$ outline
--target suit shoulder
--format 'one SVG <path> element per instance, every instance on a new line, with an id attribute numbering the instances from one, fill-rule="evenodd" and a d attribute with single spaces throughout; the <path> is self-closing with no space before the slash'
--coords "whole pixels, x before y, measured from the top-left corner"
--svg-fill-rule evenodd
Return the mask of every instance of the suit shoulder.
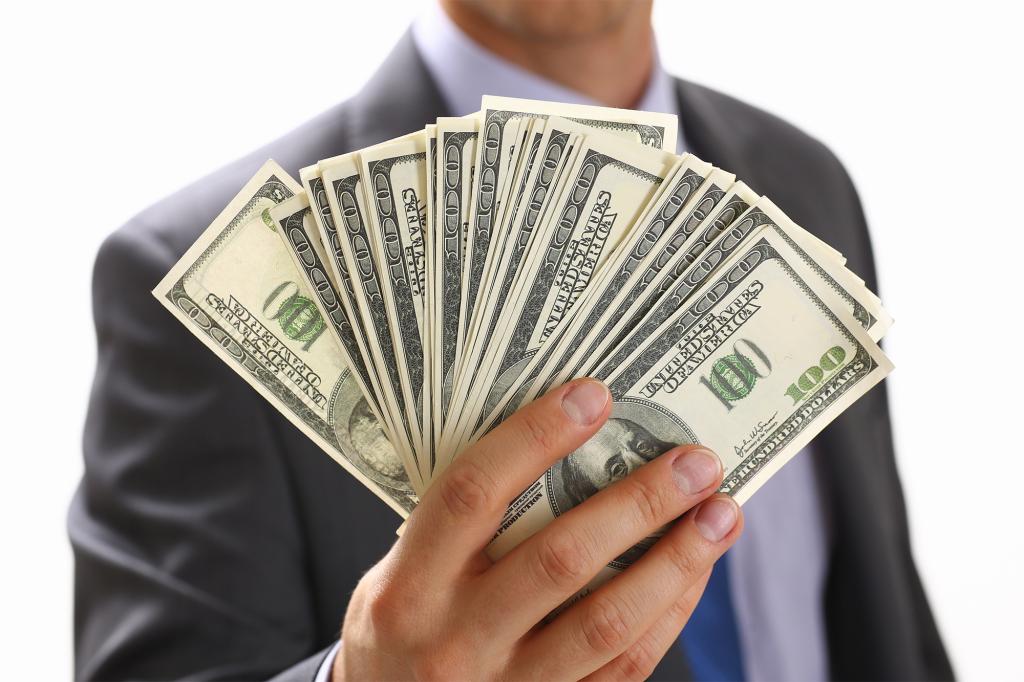
<path id="1" fill-rule="evenodd" d="M 849 177 L 844 167 L 837 157 L 823 142 L 778 116 L 731 96 L 704 86 L 680 80 L 679 85 L 684 105 L 695 109 L 700 115 L 695 117 L 701 122 L 713 119 L 715 131 L 728 131 L 730 145 L 736 153 L 757 167 L 785 165 L 787 170 L 814 177 L 819 182 L 832 180 L 849 185 Z M 715 132 L 699 130 L 694 135 L 701 135 Z"/>
<path id="2" fill-rule="evenodd" d="M 101 265 L 119 271 L 127 268 L 138 270 L 129 263 L 134 263 L 148 273 L 152 281 L 139 283 L 155 286 L 159 279 L 188 248 L 267 159 L 273 158 L 289 173 L 296 177 L 299 169 L 320 159 L 345 152 L 347 135 L 346 126 L 348 101 L 336 106 L 279 138 L 166 197 L 142 211 L 108 236 L 100 248 L 96 263 L 97 275 Z"/>
<path id="3" fill-rule="evenodd" d="M 693 142 L 698 155 L 707 150 L 709 160 L 733 172 L 757 192 L 768 196 L 798 224 L 820 237 L 846 255 L 850 267 L 876 289 L 870 240 L 862 206 L 849 174 L 834 153 L 820 141 L 779 117 L 730 96 L 696 84 L 680 81 L 678 85 L 681 111 L 687 140 Z"/>

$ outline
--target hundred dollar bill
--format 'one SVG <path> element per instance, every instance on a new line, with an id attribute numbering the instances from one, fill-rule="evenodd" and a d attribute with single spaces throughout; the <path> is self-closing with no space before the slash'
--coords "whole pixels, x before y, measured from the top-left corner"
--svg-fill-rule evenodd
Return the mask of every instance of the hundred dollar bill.
<path id="1" fill-rule="evenodd" d="M 430 465 L 424 449 L 424 406 L 430 402 L 425 393 L 425 376 L 423 330 L 425 323 L 426 252 L 424 243 L 426 179 L 426 137 L 421 133 L 403 140 L 375 146 L 359 152 L 360 164 L 369 211 L 368 222 L 390 324 L 406 403 L 408 420 L 422 475 L 429 479 Z"/>
<path id="2" fill-rule="evenodd" d="M 344 353 L 345 364 L 350 367 L 374 414 L 391 443 L 402 442 L 393 435 L 400 432 L 395 428 L 392 415 L 379 403 L 380 387 L 374 366 L 366 364 L 361 349 L 366 345 L 358 340 L 356 326 L 351 322 L 352 316 L 345 310 L 336 285 L 327 275 L 329 269 L 326 264 L 328 256 L 318 236 L 306 192 L 301 192 L 270 209 L 269 214 L 276 225 L 298 270 L 305 275 L 305 283 L 315 295 L 314 301 Z M 398 447 L 397 452 L 402 458 L 407 471 L 417 464 L 409 449 Z M 416 490 L 423 490 L 418 480 L 412 487 Z"/>
<path id="3" fill-rule="evenodd" d="M 319 164 L 300 169 L 300 180 L 306 193 L 321 240 L 325 257 L 343 307 L 348 314 L 360 353 L 366 364 L 382 421 L 397 449 L 407 462 L 411 457 L 411 447 L 402 436 L 405 427 L 398 427 L 393 403 L 388 403 L 380 366 L 375 362 L 357 293 L 357 284 L 344 253 L 342 236 L 339 232 L 330 203 L 331 190 L 323 178 Z M 418 480 L 413 485 L 418 491 L 423 489 L 422 484 Z M 323 162 L 328 165 L 341 157 Z"/>
<path id="4" fill-rule="evenodd" d="M 337 232 L 340 255 L 347 271 L 353 274 L 354 302 L 361 314 L 366 337 L 367 359 L 375 365 L 380 387 L 379 399 L 383 409 L 389 410 L 396 435 L 396 447 L 411 458 L 415 458 L 414 443 L 420 441 L 413 436 L 406 406 L 410 404 L 403 386 L 382 283 L 383 279 L 374 256 L 373 237 L 369 229 L 362 177 L 357 155 L 347 154 L 320 162 L 319 168 L 326 187 L 334 224 L 339 228 Z M 418 490 L 422 491 L 419 473 L 409 473 Z"/>
<path id="5" fill-rule="evenodd" d="M 301 274 L 294 265 L 268 210 L 299 192 L 301 187 L 271 160 L 253 177 L 153 291 L 158 300 L 207 346 L 308 437 L 403 517 L 414 508 L 417 499 L 404 470 L 402 460 L 391 446 L 345 359 L 343 350 L 329 331 Z"/>
<path id="6" fill-rule="evenodd" d="M 348 264 L 343 254 L 342 245 L 329 202 L 329 192 L 318 167 L 314 165 L 300 170 L 300 181 L 304 189 L 319 236 L 320 250 L 316 253 L 326 265 L 338 296 L 338 300 L 347 317 L 351 332 L 357 346 L 358 354 L 366 368 L 369 384 L 373 394 L 377 412 L 393 440 L 398 440 L 393 436 L 399 432 L 394 426 L 392 415 L 381 401 L 383 391 L 378 373 L 370 353 L 362 315 L 356 301 L 355 287 Z"/>
<path id="7" fill-rule="evenodd" d="M 529 136 L 529 125 L 533 119 L 518 117 L 506 121 L 502 128 L 502 158 L 497 158 L 494 151 L 486 149 L 480 144 L 479 133 L 473 167 L 482 174 L 475 175 L 470 204 L 470 218 L 467 226 L 462 278 L 463 284 L 460 312 L 462 331 L 460 347 L 469 344 L 477 301 L 477 294 L 482 284 L 491 250 L 491 244 L 499 228 L 499 216 L 502 212 L 507 176 L 515 172 L 517 163 Z"/>
<path id="8" fill-rule="evenodd" d="M 423 430 L 424 469 L 431 478 L 436 458 L 437 440 L 440 426 L 434 414 L 434 392 L 436 319 L 433 313 L 434 307 L 436 271 L 434 241 L 436 225 L 437 193 L 437 148 L 438 138 L 437 123 L 425 125 L 426 154 L 425 159 L 426 172 L 425 177 L 426 184 L 424 222 L 424 293 L 423 298 L 425 311 L 421 333 L 423 344 L 424 367 Z"/>
<path id="9" fill-rule="evenodd" d="M 465 329 L 460 323 L 460 311 L 462 303 L 462 276 L 466 235 L 473 183 L 473 165 L 476 151 L 477 125 L 475 118 L 439 118 L 437 124 L 438 150 L 434 170 L 437 180 L 437 208 L 435 212 L 434 256 L 435 268 L 433 309 L 434 331 L 433 363 L 435 370 L 433 378 L 433 414 L 438 438 L 447 419 L 456 369 L 460 358 Z"/>
<path id="10" fill-rule="evenodd" d="M 774 230 L 763 230 L 682 307 L 666 318 L 653 334 L 630 334 L 622 344 L 629 351 L 624 362 L 607 374 L 613 405 L 610 420 L 589 442 L 551 468 L 512 503 L 488 551 L 495 559 L 596 492 L 679 443 L 701 443 L 720 455 L 726 475 L 720 490 L 742 503 L 842 411 L 884 377 L 893 366 L 848 312 L 828 307 L 800 259 Z M 635 561 L 658 538 L 656 534 L 615 558 L 580 594 L 587 593 Z"/>
<path id="11" fill-rule="evenodd" d="M 269 210 L 268 214 L 281 236 L 297 270 L 304 275 L 304 283 L 315 296 L 314 300 L 329 330 L 343 351 L 345 363 L 354 372 L 354 376 L 376 417 L 382 420 L 382 414 L 369 370 L 364 361 L 350 317 L 341 304 L 341 297 L 328 274 L 327 257 L 317 236 L 311 209 L 305 192 L 300 192 Z M 391 437 L 391 427 L 384 422 L 386 434 Z"/>
<path id="12" fill-rule="evenodd" d="M 514 198 L 532 164 L 531 157 L 537 150 L 537 133 L 542 134 L 546 123 L 543 119 L 526 118 L 509 127 L 514 130 L 519 142 L 513 144 L 505 160 L 506 170 L 501 174 L 502 182 L 496 190 L 494 202 L 495 209 L 492 226 L 485 240 L 481 238 L 467 239 L 466 263 L 468 271 L 473 264 L 483 258 L 483 268 L 475 271 L 473 281 L 476 292 L 473 305 L 466 310 L 468 317 L 466 344 L 475 343 L 475 336 L 481 324 L 481 318 L 487 316 L 486 306 L 488 299 L 488 283 L 493 276 L 497 261 L 501 260 L 506 243 L 509 229 L 507 221 L 514 208 Z"/>
<path id="13" fill-rule="evenodd" d="M 462 287 L 459 316 L 460 320 L 460 337 L 458 345 L 458 358 L 451 391 L 453 397 L 462 395 L 459 391 L 464 375 L 475 370 L 478 357 L 472 354 L 482 317 L 488 316 L 485 303 L 488 293 L 485 283 L 494 267 L 493 261 L 501 256 L 499 244 L 503 241 L 502 221 L 508 213 L 507 205 L 510 201 L 512 177 L 522 176 L 522 165 L 529 163 L 530 143 L 537 120 L 532 118 L 519 118 L 509 122 L 505 130 L 506 139 L 511 141 L 501 162 L 505 169 L 499 175 L 502 181 L 491 189 L 485 183 L 471 187 L 470 216 L 466 226 L 466 236 L 463 260 Z M 484 234 L 473 235 L 473 225 L 477 224 L 474 218 L 478 199 L 485 200 L 491 208 L 490 229 Z"/>
<path id="14" fill-rule="evenodd" d="M 675 155 L 595 133 L 584 140 L 561 194 L 556 200 L 542 228 L 534 237 L 535 243 L 516 288 L 508 300 L 513 301 L 502 329 L 492 337 L 498 341 L 487 348 L 472 348 L 467 354 L 468 358 L 481 357 L 477 371 L 465 373 L 460 382 L 460 399 L 470 401 L 460 416 L 461 424 L 455 450 L 459 449 L 479 426 L 479 421 L 515 382 L 531 357 L 556 329 L 610 253 L 631 227 L 661 183 L 674 166 Z"/>
<path id="15" fill-rule="evenodd" d="M 488 255 L 491 235 L 497 224 L 500 205 L 496 198 L 503 196 L 508 172 L 508 159 L 514 146 L 521 143 L 520 125 L 524 119 L 560 116 L 623 138 L 668 151 L 675 151 L 678 126 L 676 116 L 581 105 L 572 105 L 522 99 L 484 96 L 479 117 L 480 142 L 476 157 L 477 181 L 471 214 L 468 250 L 469 258 L 466 264 L 464 319 L 471 319 Z"/>
<path id="16" fill-rule="evenodd" d="M 485 266 L 480 279 L 481 284 L 485 281 L 488 273 L 487 267 L 492 261 L 495 250 L 501 243 L 502 227 L 509 212 L 515 187 L 522 181 L 522 177 L 529 167 L 529 156 L 535 145 L 531 143 L 538 131 L 542 133 L 547 121 L 537 118 L 523 118 L 518 121 L 518 127 L 513 128 L 518 139 L 504 159 L 506 167 L 500 184 L 497 189 L 496 207 L 493 227 L 490 236 L 489 247 L 481 252 L 485 257 Z M 471 260 L 473 253 L 467 253 L 467 259 Z"/>

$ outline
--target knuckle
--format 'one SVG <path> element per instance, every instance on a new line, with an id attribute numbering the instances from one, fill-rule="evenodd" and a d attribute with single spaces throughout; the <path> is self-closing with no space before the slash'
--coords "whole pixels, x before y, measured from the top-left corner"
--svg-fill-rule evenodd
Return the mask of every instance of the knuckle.
<path id="1" fill-rule="evenodd" d="M 540 543 L 537 562 L 541 570 L 543 580 L 558 589 L 571 589 L 586 579 L 586 568 L 588 564 L 589 554 L 584 545 L 576 535 L 570 532 L 563 531 L 546 534 Z"/>
<path id="2" fill-rule="evenodd" d="M 653 673 L 660 660 L 645 637 L 638 641 L 619 657 L 619 678 L 630 680 L 645 680 Z"/>
<path id="3" fill-rule="evenodd" d="M 448 680 L 457 678 L 457 664 L 451 657 L 451 653 L 446 650 L 440 650 L 425 651 L 414 657 L 412 668 L 416 680 Z"/>
<path id="4" fill-rule="evenodd" d="M 613 655 L 624 648 L 628 642 L 629 626 L 622 607 L 613 600 L 606 598 L 595 599 L 588 609 L 583 622 L 582 632 L 586 646 L 593 652 L 601 656 Z"/>
<path id="5" fill-rule="evenodd" d="M 668 505 L 664 494 L 657 486 L 653 486 L 639 478 L 635 480 L 629 480 L 623 487 L 631 508 L 635 510 L 638 522 L 645 527 L 660 525 L 665 516 Z"/>
<path id="6" fill-rule="evenodd" d="M 367 614 L 375 632 L 387 641 L 404 640 L 408 627 L 407 610 L 402 605 L 394 592 L 382 590 L 370 598 L 367 607 Z"/>
<path id="7" fill-rule="evenodd" d="M 668 617 L 681 629 L 686 625 L 693 614 L 699 602 L 703 595 L 706 586 L 701 586 L 699 590 L 689 589 L 670 607 Z"/>
<path id="8" fill-rule="evenodd" d="M 673 622 L 679 622 L 687 619 L 692 612 L 695 606 L 693 600 L 684 596 L 673 603 L 664 616 Z"/>
<path id="9" fill-rule="evenodd" d="M 492 510 L 494 505 L 493 492 L 496 488 L 494 482 L 478 465 L 467 459 L 451 469 L 440 486 L 440 496 L 445 507 L 452 516 L 458 518 L 472 518 Z"/>
<path id="10" fill-rule="evenodd" d="M 664 538 L 667 557 L 669 562 L 678 572 L 680 580 L 689 582 L 693 580 L 705 570 L 704 562 L 699 548 L 688 542 L 681 533 Z"/>
<path id="11" fill-rule="evenodd" d="M 520 423 L 522 435 L 526 442 L 527 448 L 543 453 L 552 452 L 556 444 L 555 431 L 552 424 L 535 410 L 525 410 L 521 415 Z"/>

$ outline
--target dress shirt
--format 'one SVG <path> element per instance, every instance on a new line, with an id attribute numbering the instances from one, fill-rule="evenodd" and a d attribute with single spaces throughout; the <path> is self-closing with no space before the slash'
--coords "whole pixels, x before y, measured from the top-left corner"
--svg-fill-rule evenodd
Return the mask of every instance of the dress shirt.
<path id="1" fill-rule="evenodd" d="M 746 676 L 752 682 L 787 680 L 796 682 L 824 680 L 829 677 L 823 599 L 830 540 L 812 446 L 807 447 L 777 473 L 745 505 L 745 531 L 730 553 L 730 586 Z M 600 104 L 587 96 L 528 71 L 497 56 L 462 32 L 437 3 L 432 2 L 412 25 L 413 40 L 452 115 L 465 115 L 479 110 L 482 96 L 487 94 L 581 104 Z M 662 67 L 656 49 L 654 69 L 643 96 L 635 108 L 679 115 L 675 82 Z M 337 647 L 325 659 L 315 682 L 327 682 Z M 685 151 L 685 134 L 680 123 L 677 152 Z M 679 648 L 674 646 L 667 655 L 681 655 Z"/>

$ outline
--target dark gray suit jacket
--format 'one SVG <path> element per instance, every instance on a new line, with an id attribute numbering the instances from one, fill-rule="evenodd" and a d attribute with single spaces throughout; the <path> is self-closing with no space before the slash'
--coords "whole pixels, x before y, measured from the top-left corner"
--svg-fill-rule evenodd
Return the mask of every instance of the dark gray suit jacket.
<path id="1" fill-rule="evenodd" d="M 400 519 L 289 424 L 158 304 L 149 292 L 265 159 L 273 157 L 294 174 L 301 166 L 412 131 L 448 112 L 407 34 L 361 93 L 288 135 L 146 210 L 104 241 L 95 264 L 93 300 L 99 359 L 84 434 L 85 473 L 69 512 L 69 529 L 75 556 L 75 675 L 82 679 L 264 679 L 311 680 L 325 649 L 336 639 L 349 595 L 363 572 L 388 550 Z M 818 438 L 835 542 L 824 599 L 833 676 L 844 679 L 944 679 L 953 676 L 911 557 L 905 509 L 895 466 L 886 392 L 882 385 L 858 402 Z M 876 289 L 875 272 L 862 207 L 843 167 L 824 146 L 777 118 L 699 85 L 677 82 L 685 135 L 695 154 L 733 172 L 780 205 L 796 221 L 847 255 L 850 268 Z M 689 675 L 679 655 L 669 655 L 657 676 L 683 680 Z"/>

